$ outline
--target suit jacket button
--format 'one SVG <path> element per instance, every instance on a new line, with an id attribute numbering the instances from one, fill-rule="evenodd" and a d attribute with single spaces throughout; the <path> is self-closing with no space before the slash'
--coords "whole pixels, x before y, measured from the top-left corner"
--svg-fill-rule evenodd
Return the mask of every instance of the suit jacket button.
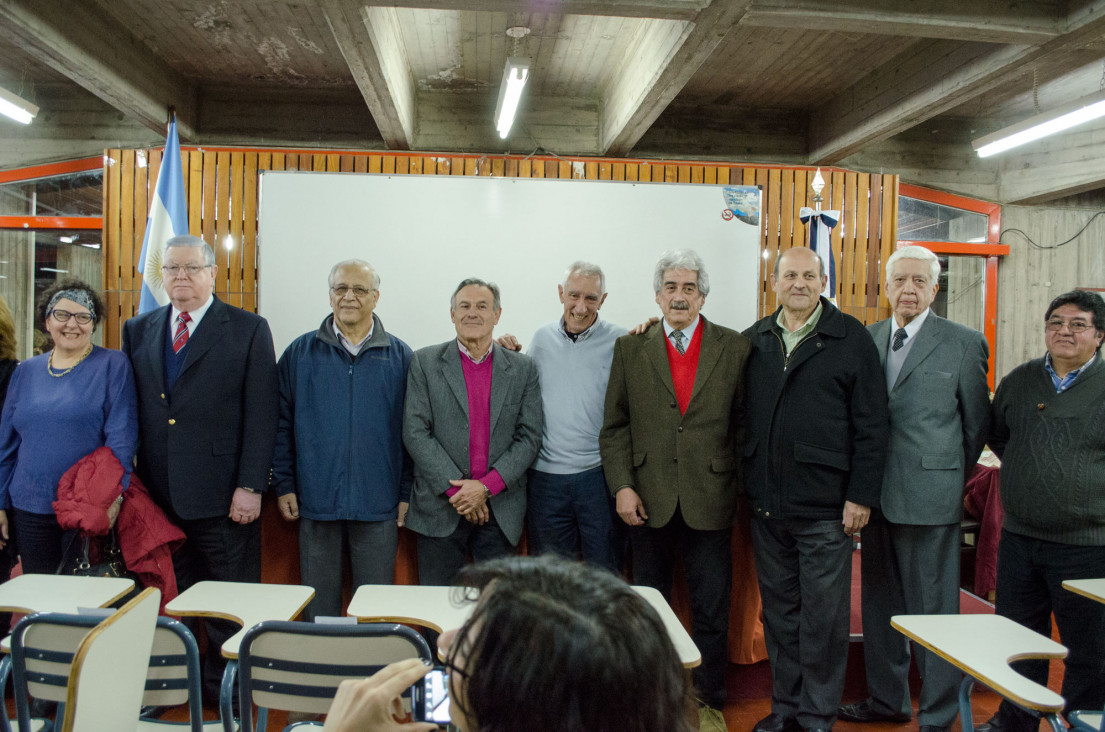
<path id="1" fill-rule="evenodd" d="M 161 399 L 165 399 L 166 398 L 164 393 L 163 393 L 159 395 Z"/>
<path id="2" fill-rule="evenodd" d="M 673 408 L 677 407 L 677 403 L 675 402 L 671 402 L 669 406 Z"/>
<path id="3" fill-rule="evenodd" d="M 684 427 L 682 426 L 678 426 L 677 431 L 681 433 L 682 432 L 684 431 Z"/>
<path id="4" fill-rule="evenodd" d="M 677 463 L 678 462 L 678 458 L 676 457 L 674 458 L 673 459 L 673 463 Z"/>
<path id="5" fill-rule="evenodd" d="M 171 417 L 168 421 L 169 426 L 170 425 L 174 425 L 176 424 L 176 420 L 172 418 Z"/>

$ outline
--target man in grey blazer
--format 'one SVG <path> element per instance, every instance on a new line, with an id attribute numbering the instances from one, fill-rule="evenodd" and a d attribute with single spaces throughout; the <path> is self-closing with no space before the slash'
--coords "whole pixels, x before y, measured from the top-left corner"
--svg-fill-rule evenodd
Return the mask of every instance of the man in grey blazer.
<path id="1" fill-rule="evenodd" d="M 428 585 L 449 585 L 470 554 L 476 562 L 511 553 L 521 537 L 526 506 L 526 472 L 537 456 L 544 421 L 537 371 L 532 359 L 494 344 L 492 333 L 502 311 L 498 286 L 478 279 L 466 279 L 459 284 L 451 299 L 450 313 L 458 338 L 415 352 L 409 370 L 404 410 L 403 441 L 414 463 L 414 481 L 405 525 L 418 534 L 417 548 L 420 583 Z"/>
<path id="2" fill-rule="evenodd" d="M 910 659 L 909 642 L 889 625 L 895 614 L 955 614 L 959 612 L 959 531 L 964 483 L 982 450 L 989 410 L 988 345 L 980 333 L 935 315 L 929 309 L 937 291 L 940 266 L 936 256 L 923 247 L 911 246 L 897 250 L 887 261 L 886 290 L 894 315 L 869 327 L 887 375 L 890 419 L 890 436 L 880 509 L 875 509 L 862 534 L 862 611 L 868 699 L 842 706 L 838 718 L 851 722 L 909 721 L 912 709 L 907 679 Z M 921 732 L 943 732 L 953 723 L 957 712 L 957 688 L 961 675 L 955 667 L 918 646 L 914 656 L 923 681 L 917 717 Z"/>

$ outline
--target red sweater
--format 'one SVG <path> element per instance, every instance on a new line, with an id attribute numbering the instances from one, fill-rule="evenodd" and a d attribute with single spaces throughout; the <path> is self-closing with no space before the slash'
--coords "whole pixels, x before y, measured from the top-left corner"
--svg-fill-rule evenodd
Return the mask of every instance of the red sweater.
<path id="1" fill-rule="evenodd" d="M 692 394 L 700 351 L 701 336 L 703 329 L 701 319 L 695 329 L 694 334 L 684 354 L 680 355 L 672 343 L 670 337 L 666 337 L 668 359 L 674 385 L 677 401 L 681 414 L 685 414 Z"/>

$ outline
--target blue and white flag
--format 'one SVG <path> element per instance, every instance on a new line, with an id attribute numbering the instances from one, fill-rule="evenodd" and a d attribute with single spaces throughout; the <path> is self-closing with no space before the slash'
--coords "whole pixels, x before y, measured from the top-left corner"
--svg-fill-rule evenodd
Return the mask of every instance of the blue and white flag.
<path id="1" fill-rule="evenodd" d="M 830 233 L 840 220 L 840 211 L 816 211 L 808 207 L 801 207 L 800 212 L 800 219 L 803 224 L 811 223 L 809 235 L 809 248 L 813 249 L 821 258 L 828 270 L 828 277 L 822 293 L 826 298 L 835 303 L 836 283 L 835 261 L 833 255 L 831 245 Z"/>
<path id="2" fill-rule="evenodd" d="M 166 242 L 172 237 L 189 233 L 186 201 L 178 135 L 175 118 L 170 123 L 155 194 L 152 200 L 138 267 L 143 277 L 138 314 L 144 313 L 169 303 L 169 298 L 164 288 L 161 269 Z"/>

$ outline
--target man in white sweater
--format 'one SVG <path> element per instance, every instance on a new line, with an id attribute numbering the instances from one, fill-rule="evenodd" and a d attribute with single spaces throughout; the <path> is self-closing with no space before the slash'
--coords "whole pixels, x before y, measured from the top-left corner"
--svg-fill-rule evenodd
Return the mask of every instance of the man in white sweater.
<path id="1" fill-rule="evenodd" d="M 573 558 L 579 553 L 585 561 L 620 573 L 621 533 L 606 486 L 599 453 L 598 435 L 602 425 L 604 400 L 616 338 L 628 331 L 599 318 L 599 311 L 606 298 L 605 279 L 600 266 L 578 260 L 567 269 L 563 282 L 557 287 L 564 310 L 561 318 L 538 329 L 526 353 L 536 362 L 540 377 L 545 420 L 541 449 L 529 477 L 527 499 L 530 552 L 553 553 Z M 499 344 L 518 349 L 517 341 L 504 335 Z"/>

